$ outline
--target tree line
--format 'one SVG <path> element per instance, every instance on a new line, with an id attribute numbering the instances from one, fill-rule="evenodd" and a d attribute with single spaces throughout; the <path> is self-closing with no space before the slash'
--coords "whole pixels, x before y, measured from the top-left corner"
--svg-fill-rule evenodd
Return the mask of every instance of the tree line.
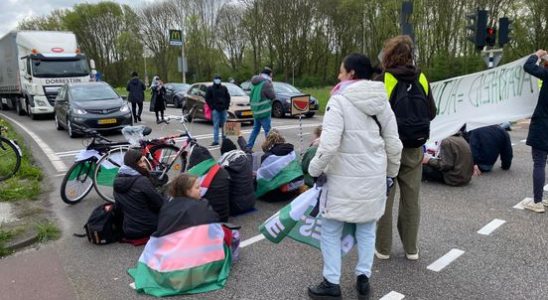
<path id="1" fill-rule="evenodd" d="M 291 82 L 301 87 L 334 84 L 341 59 L 350 52 L 366 53 L 376 64 L 385 39 L 398 35 L 402 0 L 165 0 L 137 6 L 122 5 L 114 2 L 76 4 L 70 9 L 56 10 L 45 16 L 28 18 L 18 24 L 21 30 L 67 30 L 75 33 L 82 51 L 96 61 L 97 68 L 103 75 L 103 79 L 116 86 L 124 85 L 133 70 L 143 74 L 146 66 L 149 76 L 158 75 L 165 81 L 181 81 L 182 75 L 178 72 L 177 61 L 181 48 L 168 45 L 168 29 L 183 29 L 188 67 L 187 80 L 193 82 L 211 79 L 214 74 L 221 74 L 225 79 L 231 77 L 238 81 L 244 81 L 267 65 L 273 68 L 276 79 Z M 490 10 L 490 18 L 496 20 L 504 15 L 513 19 L 512 41 L 505 46 L 503 62 L 510 61 L 530 53 L 539 48 L 548 47 L 548 6 L 544 0 L 413 0 L 414 8 L 411 20 L 414 28 L 416 45 L 416 62 L 428 75 L 432 81 L 443 79 L 485 69 L 485 64 L 472 43 L 467 40 L 466 15 L 478 8 Z"/>

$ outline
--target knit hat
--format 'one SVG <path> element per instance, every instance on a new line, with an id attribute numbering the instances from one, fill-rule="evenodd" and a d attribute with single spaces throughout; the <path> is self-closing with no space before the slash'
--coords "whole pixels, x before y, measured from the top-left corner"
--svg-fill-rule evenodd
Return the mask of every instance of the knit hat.
<path id="1" fill-rule="evenodd" d="M 134 168 L 136 167 L 138 162 L 141 158 L 142 157 L 142 153 L 139 150 L 135 149 L 131 149 L 127 151 L 124 157 L 124 164 L 130 167 Z"/>
<path id="2" fill-rule="evenodd" d="M 222 77 L 218 74 L 217 74 L 212 78 L 215 79 L 222 79 Z"/>
<path id="3" fill-rule="evenodd" d="M 272 69 L 268 67 L 266 67 L 260 72 L 263 74 L 265 74 L 269 76 L 272 76 Z"/>
<path id="4" fill-rule="evenodd" d="M 237 148 L 235 144 L 228 138 L 223 138 L 222 143 L 220 149 L 221 155 L 225 153 L 233 150 L 237 150 Z"/>
<path id="5" fill-rule="evenodd" d="M 205 160 L 213 158 L 211 154 L 208 149 L 202 146 L 198 145 L 194 145 L 191 150 L 190 153 L 188 169 L 190 169 Z"/>

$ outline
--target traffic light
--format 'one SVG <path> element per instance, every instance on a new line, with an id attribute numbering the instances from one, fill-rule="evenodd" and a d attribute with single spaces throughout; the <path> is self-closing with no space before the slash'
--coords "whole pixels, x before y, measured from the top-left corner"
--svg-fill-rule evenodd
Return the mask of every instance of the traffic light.
<path id="1" fill-rule="evenodd" d="M 510 35 L 512 29 L 511 26 L 512 20 L 511 20 L 507 17 L 503 17 L 499 19 L 499 28 L 498 43 L 501 48 L 511 40 Z"/>
<path id="2" fill-rule="evenodd" d="M 488 10 L 477 10 L 475 13 L 467 15 L 466 18 L 469 20 L 467 28 L 471 31 L 467 38 L 474 43 L 479 50 L 483 49 L 486 43 L 487 34 Z"/>
<path id="3" fill-rule="evenodd" d="M 494 47 L 496 42 L 496 28 L 492 26 L 486 28 L 486 36 L 485 41 L 486 45 L 490 47 Z"/>

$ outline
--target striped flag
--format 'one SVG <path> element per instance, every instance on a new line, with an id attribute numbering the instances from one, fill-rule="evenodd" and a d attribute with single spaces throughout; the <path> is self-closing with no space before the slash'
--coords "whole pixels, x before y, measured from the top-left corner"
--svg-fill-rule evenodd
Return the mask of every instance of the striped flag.
<path id="1" fill-rule="evenodd" d="M 140 293 L 144 293 L 158 297 L 186 294 L 194 294 L 208 292 L 221 289 L 225 286 L 231 268 L 231 252 L 228 246 L 224 243 L 225 233 L 220 223 L 192 227 L 160 237 L 151 237 L 144 249 L 135 268 L 129 269 L 128 273 L 135 279 L 135 289 Z"/>
<path id="2" fill-rule="evenodd" d="M 257 171 L 257 181 L 256 196 L 260 197 L 271 191 L 276 189 L 285 184 L 287 184 L 296 179 L 303 176 L 303 174 L 298 157 L 294 151 L 293 151 L 287 155 L 282 156 L 270 155 L 263 161 L 260 167 Z"/>

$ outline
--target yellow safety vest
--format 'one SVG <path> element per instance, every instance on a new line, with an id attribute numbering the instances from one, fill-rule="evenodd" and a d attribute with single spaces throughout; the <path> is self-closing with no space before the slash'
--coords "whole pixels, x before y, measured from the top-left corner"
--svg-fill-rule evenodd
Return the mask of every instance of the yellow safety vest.
<path id="1" fill-rule="evenodd" d="M 385 88 L 387 92 L 388 98 L 389 100 L 390 98 L 392 93 L 398 82 L 398 81 L 395 76 L 390 73 L 386 72 L 385 73 L 384 78 Z M 419 82 L 423 88 L 427 96 L 429 93 L 429 86 L 428 81 L 423 73 L 421 73 L 419 77 Z"/>
<path id="2" fill-rule="evenodd" d="M 539 89 L 541 89 L 543 84 L 543 81 L 539 79 L 538 81 L 538 85 Z"/>

